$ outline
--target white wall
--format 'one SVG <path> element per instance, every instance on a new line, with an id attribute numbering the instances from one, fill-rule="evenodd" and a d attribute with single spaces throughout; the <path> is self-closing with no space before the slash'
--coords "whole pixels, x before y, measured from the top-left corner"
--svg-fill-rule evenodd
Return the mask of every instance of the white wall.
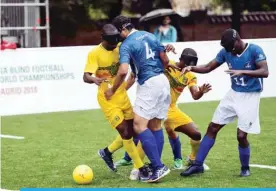
<path id="1" fill-rule="evenodd" d="M 86 60 L 87 54 L 92 47 L 85 46 L 81 47 L 46 48 L 32 49 L 5 50 L 0 52 L 0 116 L 36 113 L 59 111 L 63 111 L 82 110 L 99 108 L 96 97 L 97 87 L 94 85 L 84 84 L 82 80 L 83 71 Z M 207 82 L 211 83 L 213 87 L 212 91 L 203 97 L 200 101 L 220 100 L 230 88 L 230 77 L 223 71 L 228 68 L 224 65 L 212 73 L 203 75 L 198 75 L 199 84 Z M 264 88 L 263 97 L 269 97 L 276 96 L 276 87 L 274 87 L 276 80 L 276 66 L 274 63 L 276 60 L 276 39 L 257 39 L 245 41 L 258 44 L 263 48 L 269 65 L 270 77 L 264 80 Z M 177 56 L 170 52 L 169 57 L 177 61 L 182 50 L 187 47 L 193 48 L 197 51 L 199 58 L 198 64 L 205 64 L 215 57 L 217 53 L 221 48 L 218 41 L 206 41 L 202 42 L 192 42 L 174 43 L 177 51 Z M 180 98 L 178 102 L 193 102 L 193 101 L 187 89 Z M 132 102 L 135 100 L 135 86 L 128 92 Z M 49 80 L 48 76 L 54 74 L 60 79 L 54 80 Z M 27 80 L 34 75 L 38 79 Z M 55 67 L 55 71 L 51 70 Z"/>

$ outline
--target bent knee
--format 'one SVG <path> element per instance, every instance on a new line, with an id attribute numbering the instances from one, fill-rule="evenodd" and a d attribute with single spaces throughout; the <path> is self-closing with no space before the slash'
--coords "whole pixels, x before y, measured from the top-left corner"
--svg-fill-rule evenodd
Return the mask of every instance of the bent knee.
<path id="1" fill-rule="evenodd" d="M 198 141 L 202 140 L 201 139 L 201 133 L 200 132 L 196 132 L 192 134 L 190 138 L 193 140 Z"/>
<path id="2" fill-rule="evenodd" d="M 168 137 L 173 139 L 177 138 L 177 134 L 176 133 L 172 128 L 168 127 L 165 128 L 167 133 Z"/>
<path id="3" fill-rule="evenodd" d="M 218 133 L 222 126 L 218 124 L 216 124 L 212 122 L 211 122 L 208 127 L 207 132 L 206 134 L 210 137 L 212 138 L 216 138 L 217 133 Z"/>

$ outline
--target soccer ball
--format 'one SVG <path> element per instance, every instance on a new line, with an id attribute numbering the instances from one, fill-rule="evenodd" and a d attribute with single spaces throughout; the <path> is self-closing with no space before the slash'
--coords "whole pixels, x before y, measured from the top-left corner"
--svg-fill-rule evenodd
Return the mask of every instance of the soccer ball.
<path id="1" fill-rule="evenodd" d="M 76 167 L 73 172 L 73 177 L 74 181 L 78 184 L 90 184 L 92 182 L 93 178 L 93 172 L 91 168 L 89 166 L 85 165 L 80 165 Z"/>

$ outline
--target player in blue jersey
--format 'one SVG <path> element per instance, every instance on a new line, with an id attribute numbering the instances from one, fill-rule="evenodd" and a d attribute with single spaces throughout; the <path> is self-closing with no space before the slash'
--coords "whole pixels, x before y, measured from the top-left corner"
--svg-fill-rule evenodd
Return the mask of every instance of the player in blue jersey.
<path id="1" fill-rule="evenodd" d="M 202 140 L 197 154 L 195 163 L 183 172 L 182 171 L 181 176 L 190 176 L 190 175 L 204 172 L 203 163 L 208 153 L 213 146 L 218 132 L 227 124 L 231 122 L 236 118 L 238 119 L 237 130 L 237 135 L 239 155 L 241 166 L 240 176 L 245 177 L 250 175 L 249 163 L 250 155 L 250 148 L 247 136 L 248 133 L 255 134 L 260 134 L 259 112 L 260 95 L 263 89 L 263 78 L 267 78 L 269 73 L 266 58 L 262 48 L 255 44 L 246 43 L 242 41 L 238 33 L 233 29 L 228 29 L 222 33 L 221 44 L 224 48 L 217 54 L 216 58 L 206 65 L 188 67 L 183 70 L 188 71 L 192 71 L 198 73 L 208 73 L 220 66 L 226 62 L 229 68 L 230 69 L 225 72 L 231 76 L 231 89 L 221 101 L 214 114 L 212 121 L 209 125 L 206 134 Z"/>
<path id="2" fill-rule="evenodd" d="M 128 72 L 129 65 L 131 65 L 132 70 L 137 77 L 138 84 L 137 89 L 136 100 L 134 106 L 134 129 L 145 153 L 151 162 L 154 171 L 147 182 L 155 182 L 167 175 L 170 171 L 161 161 L 161 155 L 164 143 L 164 138 L 161 126 L 161 120 L 166 117 L 170 103 L 170 87 L 169 82 L 164 73 L 164 68 L 169 67 L 169 60 L 166 54 L 164 46 L 160 44 L 160 43 L 153 34 L 143 31 L 139 31 L 135 29 L 129 18 L 122 16 L 118 16 L 113 21 L 113 23 L 120 32 L 121 36 L 124 40 L 120 47 L 120 67 L 113 87 L 106 91 L 106 98 L 109 99 L 114 93 L 123 81 Z M 130 62 L 131 58 L 134 62 L 133 64 Z"/>

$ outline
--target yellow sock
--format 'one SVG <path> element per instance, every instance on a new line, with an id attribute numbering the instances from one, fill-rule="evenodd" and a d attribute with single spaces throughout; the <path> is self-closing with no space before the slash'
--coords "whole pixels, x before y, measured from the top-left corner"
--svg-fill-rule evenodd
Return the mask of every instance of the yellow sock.
<path id="1" fill-rule="evenodd" d="M 137 145 L 137 150 L 140 157 L 142 161 L 144 160 L 145 156 L 144 150 L 143 150 L 141 142 L 139 141 Z"/>
<path id="2" fill-rule="evenodd" d="M 112 153 L 113 153 L 117 150 L 123 147 L 123 141 L 120 135 L 118 135 L 114 141 L 108 146 L 108 150 Z"/>
<path id="3" fill-rule="evenodd" d="M 189 157 L 191 160 L 195 160 L 196 159 L 196 155 L 198 151 L 200 143 L 200 141 L 197 141 L 190 139 L 191 151 L 191 153 Z"/>
<path id="4" fill-rule="evenodd" d="M 144 164 L 140 157 L 138 153 L 138 151 L 133 141 L 133 139 L 128 139 L 130 140 L 123 140 L 123 144 L 126 151 L 130 157 L 133 161 L 135 165 L 135 168 L 138 169 L 145 165 Z"/>
<path id="5" fill-rule="evenodd" d="M 145 153 L 144 153 L 141 142 L 139 141 L 137 145 L 137 150 L 140 157 L 142 161 L 143 161 L 145 157 Z M 134 167 L 132 168 L 136 169 L 140 169 L 138 168 L 137 167 L 137 166 L 134 162 Z"/>

